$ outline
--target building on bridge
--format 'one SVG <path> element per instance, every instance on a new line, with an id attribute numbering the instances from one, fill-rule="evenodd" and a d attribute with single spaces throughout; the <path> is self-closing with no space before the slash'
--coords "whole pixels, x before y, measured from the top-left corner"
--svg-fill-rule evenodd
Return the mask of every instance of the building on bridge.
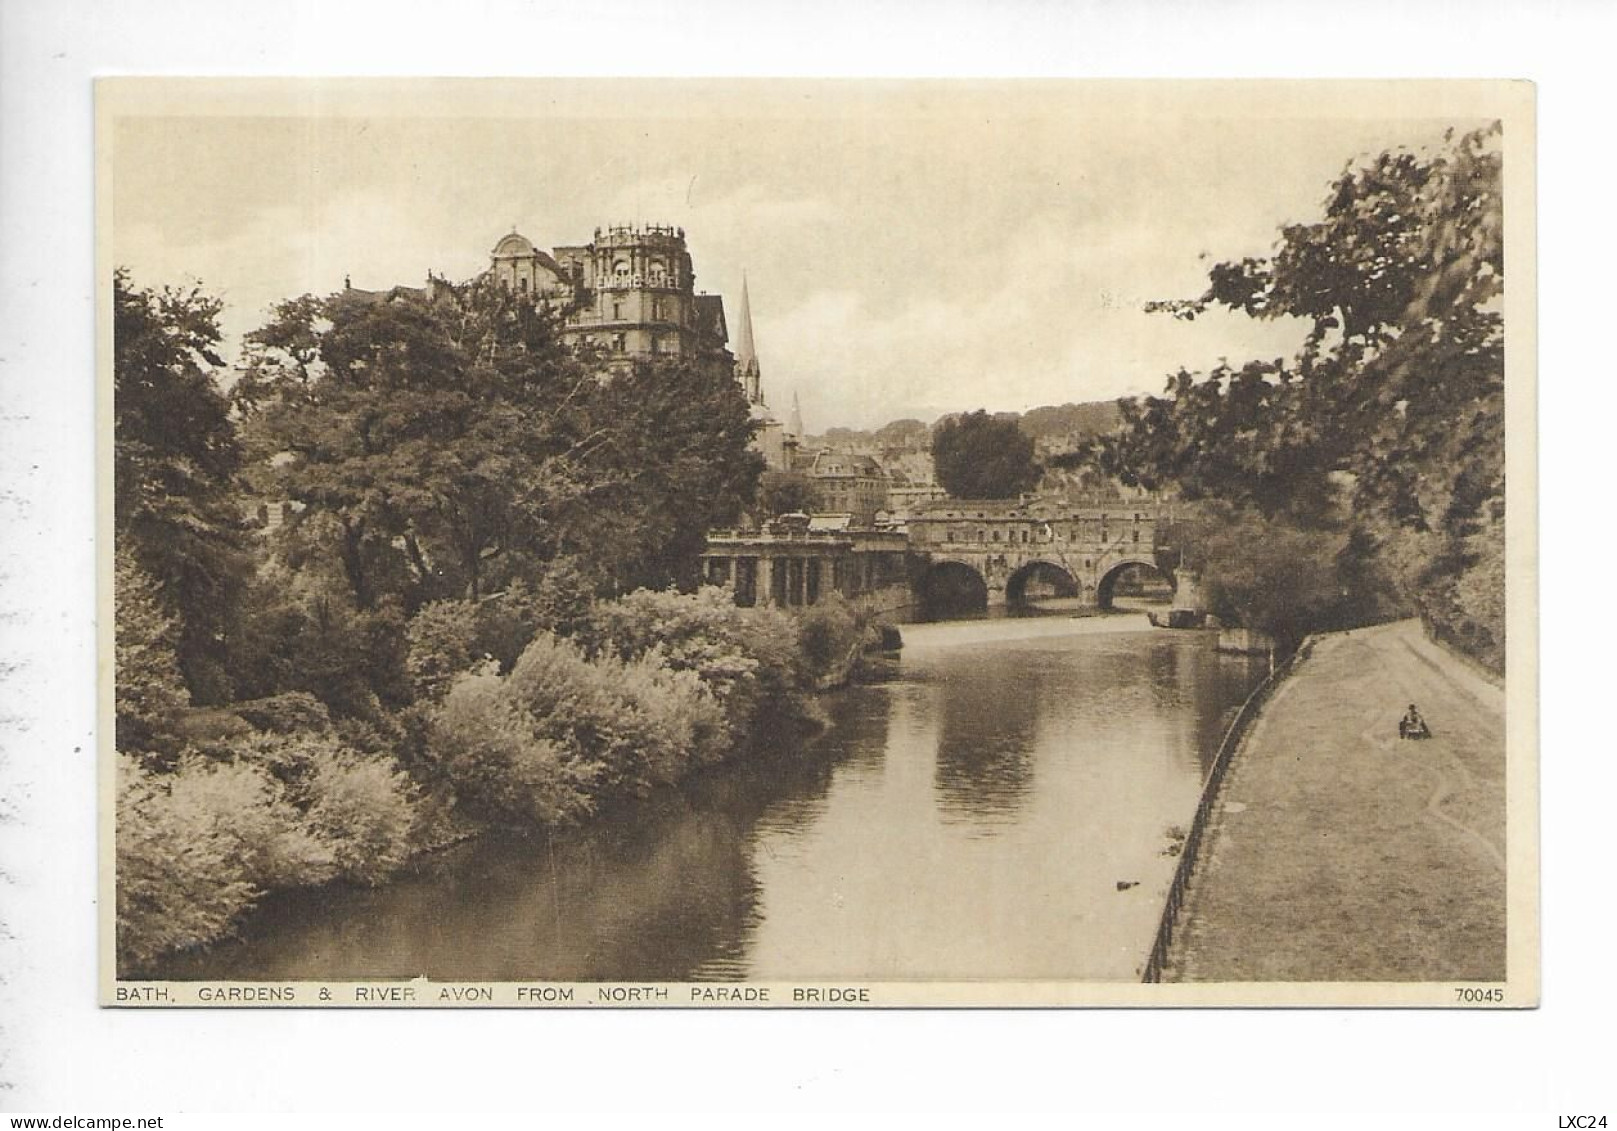
<path id="1" fill-rule="evenodd" d="M 1132 569 L 1167 574 L 1158 563 L 1158 527 L 1166 528 L 1165 508 L 1156 502 L 1136 499 L 1083 505 L 1056 499 L 1019 500 L 947 500 L 923 506 L 906 524 L 911 550 L 928 562 L 917 583 L 923 600 L 948 590 L 961 594 L 976 593 L 976 603 L 1014 603 L 1040 596 L 1075 597 L 1100 607 L 1110 607 L 1118 580 Z"/>

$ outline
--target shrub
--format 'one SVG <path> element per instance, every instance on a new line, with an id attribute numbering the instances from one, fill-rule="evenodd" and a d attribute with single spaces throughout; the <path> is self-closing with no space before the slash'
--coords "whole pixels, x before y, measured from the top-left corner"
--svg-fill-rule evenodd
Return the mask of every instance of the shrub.
<path id="1" fill-rule="evenodd" d="M 406 632 L 408 647 L 406 670 L 416 699 L 438 700 L 456 677 L 471 668 L 475 660 L 479 621 L 478 606 L 471 601 L 434 601 L 422 607 L 409 622 Z"/>
<path id="2" fill-rule="evenodd" d="M 589 621 L 599 583 L 596 573 L 576 558 L 562 557 L 546 564 L 533 583 L 518 581 L 479 604 L 479 650 L 497 659 L 502 671 L 509 671 L 532 640 L 542 632 L 569 638 Z"/>
<path id="3" fill-rule="evenodd" d="M 818 680 L 839 673 L 860 646 L 866 627 L 866 619 L 845 599 L 834 595 L 823 603 L 805 610 L 800 616 L 798 626 L 799 645 L 809 673 Z"/>
<path id="4" fill-rule="evenodd" d="M 356 753 L 330 734 L 252 732 L 229 742 L 229 761 L 190 754 L 177 760 L 171 773 L 150 773 L 129 756 L 120 757 L 116 839 L 119 954 L 128 962 L 141 963 L 167 951 L 202 945 L 227 933 L 263 892 L 345 879 L 373 885 L 397 870 L 410 855 L 417 816 L 416 790 L 390 759 Z"/>
<path id="5" fill-rule="evenodd" d="M 365 884 L 377 884 L 399 869 L 409 857 L 416 820 L 415 791 L 407 776 L 382 759 L 345 753 L 319 760 L 309 786 L 311 801 L 306 814 L 308 830 L 329 845 L 338 877 Z"/>
<path id="6" fill-rule="evenodd" d="M 190 698 L 179 668 L 177 653 L 180 625 L 164 606 L 158 585 L 140 566 L 132 553 L 120 543 L 115 553 L 115 726 L 120 750 L 147 750 L 162 746 L 169 735 L 173 718 L 189 705 Z"/>
<path id="7" fill-rule="evenodd" d="M 577 761 L 589 768 L 599 794 L 645 792 L 651 785 L 674 780 L 694 758 L 694 739 L 709 698 L 696 674 L 668 669 L 655 651 L 627 663 L 608 655 L 591 662 L 577 646 L 548 635 L 537 637 L 520 658 L 504 686 L 514 705 L 530 719 L 536 733 L 547 741 L 570 750 Z M 721 731 L 716 710 L 712 715 L 714 731 Z"/>
<path id="8" fill-rule="evenodd" d="M 335 874 L 330 848 L 306 830 L 276 784 L 261 769 L 245 764 L 215 764 L 194 758 L 181 759 L 172 773 L 156 774 L 143 770 L 133 758 L 119 757 L 116 838 L 117 898 L 117 946 L 121 962 L 139 965 L 164 952 L 202 945 L 226 934 L 265 889 L 321 882 Z"/>
<path id="9" fill-rule="evenodd" d="M 532 719 L 515 707 L 500 677 L 491 665 L 457 680 L 433 720 L 430 740 L 459 797 L 477 811 L 499 820 L 548 825 L 571 823 L 591 811 L 592 772 L 577 761 L 573 751 L 550 742 L 536 732 Z"/>
<path id="10" fill-rule="evenodd" d="M 458 792 L 489 815 L 530 823 L 561 824 L 579 820 L 605 802 L 676 781 L 694 766 L 719 759 L 729 750 L 731 735 L 721 706 L 696 672 L 671 668 L 657 649 L 628 661 L 607 654 L 591 660 L 575 645 L 545 633 L 530 643 L 508 677 L 499 677 L 493 664 L 455 683 L 436 718 L 432 739 Z"/>
<path id="11" fill-rule="evenodd" d="M 708 587 L 690 595 L 667 591 L 641 590 L 619 600 L 599 603 L 577 636 L 591 655 L 610 655 L 629 661 L 657 650 L 668 668 L 695 673 L 723 708 L 732 744 L 745 742 L 773 719 L 814 717 L 804 691 L 812 681 L 801 656 L 797 624 L 788 614 L 774 609 L 739 609 L 723 589 Z"/>
<path id="12" fill-rule="evenodd" d="M 290 692 L 253 700 L 242 701 L 231 705 L 230 711 L 250 726 L 258 730 L 284 734 L 302 731 L 321 732 L 330 729 L 331 719 L 328 710 L 313 694 L 301 692 Z"/>

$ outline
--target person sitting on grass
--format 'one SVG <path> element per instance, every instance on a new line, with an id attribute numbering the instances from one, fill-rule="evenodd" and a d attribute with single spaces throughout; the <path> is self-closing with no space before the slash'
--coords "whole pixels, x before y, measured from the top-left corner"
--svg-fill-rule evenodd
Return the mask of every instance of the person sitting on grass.
<path id="1" fill-rule="evenodd" d="M 1408 710 L 1399 723 L 1400 739 L 1425 739 L 1431 737 L 1431 732 L 1424 719 L 1419 712 L 1415 704 L 1411 703 Z"/>

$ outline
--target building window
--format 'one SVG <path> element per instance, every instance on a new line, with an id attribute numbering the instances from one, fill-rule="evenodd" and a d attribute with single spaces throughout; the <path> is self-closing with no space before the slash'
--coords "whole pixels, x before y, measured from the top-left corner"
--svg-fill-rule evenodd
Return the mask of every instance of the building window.
<path id="1" fill-rule="evenodd" d="M 622 320 L 623 314 L 621 301 L 614 300 L 612 304 L 612 317 L 614 321 L 618 321 Z"/>
<path id="2" fill-rule="evenodd" d="M 617 352 L 624 352 L 626 348 L 626 342 L 625 335 L 621 334 L 615 334 L 613 340 L 613 349 Z"/>
<path id="3" fill-rule="evenodd" d="M 520 289 L 521 293 L 526 294 L 529 289 L 529 281 L 526 277 L 520 278 Z"/>

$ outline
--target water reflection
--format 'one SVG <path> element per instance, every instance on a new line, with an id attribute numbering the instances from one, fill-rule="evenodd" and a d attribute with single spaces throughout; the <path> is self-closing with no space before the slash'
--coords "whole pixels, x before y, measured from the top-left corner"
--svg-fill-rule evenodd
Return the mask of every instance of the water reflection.
<path id="1" fill-rule="evenodd" d="M 969 821 L 985 834 L 1014 821 L 1034 786 L 1034 740 L 1044 695 L 1048 694 L 1035 664 L 984 664 L 967 654 L 940 664 L 933 681 L 937 684 L 936 706 L 940 722 L 936 743 L 935 786 L 938 806 L 945 818 Z"/>
<path id="2" fill-rule="evenodd" d="M 527 980 L 687 980 L 755 978 L 1131 978 L 1148 945 L 1173 860 L 1162 855 L 1168 827 L 1187 822 L 1223 722 L 1263 667 L 1216 656 L 1200 634 L 1136 631 L 1116 621 L 996 620 L 907 627 L 904 656 L 885 681 L 831 696 L 829 728 L 811 740 L 783 736 L 771 757 L 717 770 L 565 838 L 493 836 L 430 858 L 417 872 L 379 889 L 295 893 L 270 900 L 244 927 L 245 940 L 174 960 L 155 973 L 167 978 Z"/>

